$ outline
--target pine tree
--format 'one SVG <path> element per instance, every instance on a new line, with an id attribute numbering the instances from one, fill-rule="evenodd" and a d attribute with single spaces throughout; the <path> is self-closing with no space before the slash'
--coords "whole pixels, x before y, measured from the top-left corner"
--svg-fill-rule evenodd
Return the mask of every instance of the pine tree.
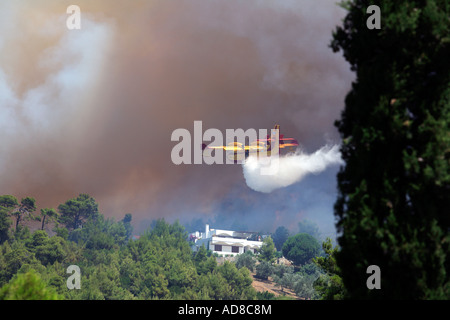
<path id="1" fill-rule="evenodd" d="M 349 298 L 398 298 L 405 299 L 450 298 L 450 292 L 450 214 L 450 2 L 445 0 L 411 1 L 373 1 L 353 0 L 342 4 L 348 11 L 342 26 L 335 29 L 331 46 L 335 52 L 342 50 L 356 77 L 346 98 L 344 111 L 336 124 L 343 141 L 341 152 L 346 165 L 338 173 L 339 194 L 335 206 L 338 230 L 341 234 L 338 240 L 341 248 L 337 260 Z M 370 275 L 366 273 L 368 265 L 379 265 L 381 272 L 381 289 L 369 290 L 365 283 Z M 374 3 L 381 9 L 381 29 L 369 29 L 365 23 L 370 16 L 366 9 Z"/>

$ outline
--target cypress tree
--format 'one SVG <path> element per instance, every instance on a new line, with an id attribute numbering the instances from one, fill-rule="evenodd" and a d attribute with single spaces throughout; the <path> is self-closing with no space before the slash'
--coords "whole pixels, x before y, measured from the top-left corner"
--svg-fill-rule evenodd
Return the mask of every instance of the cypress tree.
<path id="1" fill-rule="evenodd" d="M 450 2 L 446 0 L 398 1 L 371 1 L 355 0 L 342 3 L 348 12 L 342 24 L 333 33 L 331 48 L 336 52 L 341 50 L 356 76 L 351 91 L 346 95 L 344 111 L 336 124 L 343 140 L 341 150 L 345 164 L 338 174 L 338 197 L 335 205 L 340 249 L 337 260 L 349 298 L 422 299 L 450 299 L 450 86 Z M 381 272 L 381 289 L 367 289 L 366 282 L 368 276 L 367 267 L 371 265 L 379 265 Z M 381 29 L 369 29 L 366 23 L 371 14 L 366 12 L 369 5 L 377 5 L 381 12 Z"/>

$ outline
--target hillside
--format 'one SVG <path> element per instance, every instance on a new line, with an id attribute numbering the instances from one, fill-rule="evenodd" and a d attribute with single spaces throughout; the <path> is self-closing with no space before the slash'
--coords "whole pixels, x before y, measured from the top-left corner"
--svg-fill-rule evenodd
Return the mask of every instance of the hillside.
<path id="1" fill-rule="evenodd" d="M 292 299 L 298 300 L 302 300 L 302 298 L 297 297 L 293 291 L 289 289 L 285 288 L 281 289 L 280 286 L 275 283 L 271 277 L 268 278 L 268 280 L 263 280 L 255 277 L 255 273 L 252 273 L 253 280 L 252 285 L 254 289 L 258 292 L 263 292 L 267 291 L 270 293 L 274 294 L 276 297 L 281 296 L 286 296 Z"/>

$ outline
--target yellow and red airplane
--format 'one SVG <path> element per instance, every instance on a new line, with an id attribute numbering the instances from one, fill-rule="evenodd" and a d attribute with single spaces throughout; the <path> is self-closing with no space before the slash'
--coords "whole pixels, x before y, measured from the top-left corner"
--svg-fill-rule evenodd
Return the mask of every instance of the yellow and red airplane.
<path id="1" fill-rule="evenodd" d="M 258 139 L 249 143 L 249 145 L 245 145 L 239 142 L 231 142 L 226 145 L 218 146 L 207 146 L 206 144 L 202 144 L 202 150 L 209 149 L 222 149 L 226 151 L 232 151 L 233 155 L 229 155 L 231 161 L 232 160 L 237 161 L 246 159 L 250 154 L 258 154 L 264 152 L 264 156 L 269 156 L 273 153 L 281 153 L 281 149 L 285 149 L 292 153 L 300 144 L 293 138 L 285 138 L 283 134 L 279 134 L 280 130 L 280 125 L 275 125 L 274 129 L 277 130 L 278 136 L 278 149 L 276 149 L 277 144 L 276 134 L 270 134 L 264 139 Z"/>

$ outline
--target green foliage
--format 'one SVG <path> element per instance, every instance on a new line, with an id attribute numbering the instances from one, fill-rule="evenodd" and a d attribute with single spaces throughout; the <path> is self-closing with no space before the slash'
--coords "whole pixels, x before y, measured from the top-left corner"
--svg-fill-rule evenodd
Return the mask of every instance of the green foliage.
<path id="1" fill-rule="evenodd" d="M 128 234 L 130 233 L 125 225 L 124 221 L 115 222 L 114 219 L 105 219 L 100 213 L 95 220 L 91 219 L 85 223 L 84 228 L 73 230 L 70 234 L 68 239 L 85 245 L 87 249 L 101 250 L 104 249 L 108 250 L 126 244 L 129 238 Z"/>
<path id="2" fill-rule="evenodd" d="M 27 241 L 31 236 L 31 232 L 28 226 L 26 226 L 18 225 L 14 230 L 13 235 L 13 239 L 16 241 Z"/>
<path id="3" fill-rule="evenodd" d="M 320 275 L 314 284 L 315 290 L 321 295 L 321 299 L 328 300 L 340 300 L 344 298 L 346 294 L 345 288 L 342 279 L 340 269 L 337 265 L 336 260 L 336 256 L 338 252 L 338 247 L 333 248 L 331 239 L 327 238 L 322 244 L 322 247 L 325 253 L 325 256 L 317 257 L 313 259 L 313 263 L 326 273 Z"/>
<path id="4" fill-rule="evenodd" d="M 11 211 L 18 205 L 18 201 L 17 198 L 11 195 L 1 195 L 0 198 L 0 206 Z"/>
<path id="5" fill-rule="evenodd" d="M 20 221 L 28 220 L 33 219 L 33 214 L 36 209 L 36 201 L 34 198 L 30 197 L 24 197 L 26 198 L 22 198 L 20 203 L 18 209 L 13 211 L 12 214 L 16 219 L 16 229 L 18 228 Z"/>
<path id="6" fill-rule="evenodd" d="M 0 198 L 0 244 L 11 238 L 12 236 L 9 230 L 12 222 L 9 218 L 11 216 L 14 209 L 19 204 L 15 196 L 9 195 L 1 195 Z"/>
<path id="7" fill-rule="evenodd" d="M 338 174 L 339 195 L 335 205 L 335 212 L 342 235 L 338 240 L 341 248 L 336 257 L 349 298 L 414 299 L 438 298 L 447 300 L 450 296 L 450 216 L 447 211 L 450 206 L 450 58 L 450 3 L 445 0 L 413 1 L 378 1 L 377 5 L 381 8 L 381 30 L 369 30 L 366 26 L 368 1 L 356 0 L 346 2 L 347 16 L 334 33 L 331 46 L 334 51 L 341 50 L 357 76 L 345 100 L 345 108 L 336 124 L 343 141 L 341 155 L 346 164 Z M 365 284 L 367 267 L 373 264 L 380 266 L 382 290 L 368 290 Z"/>
<path id="8" fill-rule="evenodd" d="M 269 276 L 271 276 L 273 272 L 273 267 L 271 263 L 267 261 L 261 261 L 260 263 L 256 265 L 256 272 L 255 276 L 260 279 L 267 280 Z"/>
<path id="9" fill-rule="evenodd" d="M 7 209 L 5 208 L 0 206 L 0 244 L 1 244 L 11 238 L 10 230 L 9 230 L 12 223 L 11 219 L 9 219 L 9 213 Z"/>
<path id="10" fill-rule="evenodd" d="M 284 256 L 288 259 L 292 261 L 296 265 L 302 265 L 308 263 L 310 260 L 318 255 L 320 249 L 320 245 L 314 237 L 308 234 L 304 233 L 300 233 L 293 236 L 289 237 L 283 246 L 282 251 Z"/>
<path id="11" fill-rule="evenodd" d="M 203 275 L 213 271 L 216 268 L 217 264 L 215 257 L 211 255 L 211 252 L 207 250 L 204 246 L 201 246 L 196 253 L 193 259 L 197 272 L 199 275 Z"/>
<path id="12" fill-rule="evenodd" d="M 133 228 L 131 224 L 132 218 L 132 214 L 128 213 L 127 213 L 121 221 L 125 229 L 125 238 L 128 239 L 131 237 Z"/>
<path id="13" fill-rule="evenodd" d="M 40 218 L 42 223 L 41 226 L 41 230 L 44 230 L 45 224 L 49 223 L 48 222 L 56 220 L 58 216 L 58 214 L 56 210 L 52 208 L 45 208 L 40 210 Z"/>
<path id="14" fill-rule="evenodd" d="M 3 259 L 2 267 L 0 271 L 0 285 L 2 285 L 9 281 L 19 270 L 23 265 L 35 263 L 36 259 L 34 254 L 30 253 L 23 242 L 14 241 L 11 246 L 7 241 L 2 246 L 2 261 Z"/>
<path id="15" fill-rule="evenodd" d="M 265 238 L 264 237 L 263 243 L 260 249 L 259 250 L 258 260 L 262 261 L 273 262 L 275 259 L 275 246 L 273 241 L 271 237 L 270 236 Z"/>
<path id="16" fill-rule="evenodd" d="M 277 265 L 273 266 L 273 272 L 272 277 L 275 282 L 280 285 L 281 289 L 288 288 L 294 291 L 296 295 L 305 299 L 316 299 L 319 297 L 319 293 L 314 289 L 314 283 L 321 274 L 320 270 L 312 264 L 308 264 L 303 266 L 296 272 L 294 271 L 294 267 L 290 266 L 282 265 Z"/>
<path id="17" fill-rule="evenodd" d="M 6 227 L 10 223 L 6 216 L 12 216 L 16 219 L 15 228 L 18 229 L 20 222 L 26 220 L 34 219 L 33 213 L 36 209 L 36 201 L 33 197 L 28 197 L 22 198 L 20 204 L 17 199 L 17 198 L 11 195 L 2 195 L 0 198 L 0 236 L 4 241 L 7 237 L 5 233 Z"/>
<path id="18" fill-rule="evenodd" d="M 54 232 L 56 232 L 56 235 L 64 239 L 68 239 L 69 235 L 69 230 L 68 232 L 67 228 L 55 226 L 53 229 Z"/>
<path id="19" fill-rule="evenodd" d="M 226 283 L 227 290 L 220 292 L 223 294 L 218 298 L 221 300 L 235 300 L 252 299 L 256 296 L 256 292 L 251 285 L 252 281 L 249 270 L 246 268 L 237 269 L 234 263 L 230 263 L 229 261 L 225 261 L 222 265 L 218 266 L 215 274 L 224 279 Z"/>
<path id="20" fill-rule="evenodd" d="M 264 292 L 257 292 L 256 295 L 256 299 L 259 300 L 275 300 L 275 294 L 271 293 L 267 291 L 262 291 Z"/>
<path id="21" fill-rule="evenodd" d="M 60 213 L 60 222 L 64 224 L 69 230 L 74 230 L 81 227 L 88 219 L 96 220 L 94 219 L 98 217 L 99 212 L 98 209 L 98 205 L 94 198 L 91 197 L 87 194 L 80 194 L 78 197 L 68 200 L 65 203 L 58 206 L 58 209 Z"/>
<path id="22" fill-rule="evenodd" d="M 283 245 L 288 238 L 289 236 L 289 232 L 287 228 L 283 226 L 281 226 L 277 228 L 272 236 L 273 241 L 276 249 L 277 251 L 281 251 Z"/>
<path id="23" fill-rule="evenodd" d="M 251 251 L 247 251 L 244 253 L 236 256 L 235 263 L 236 267 L 239 269 L 243 267 L 246 267 L 249 271 L 253 272 L 255 268 L 256 261 L 255 260 L 255 256 Z"/>
<path id="24" fill-rule="evenodd" d="M 7 284 L 0 289 L 0 300 L 60 300 L 61 298 L 53 289 L 48 287 L 42 280 L 39 275 L 33 270 L 23 274 L 19 274 Z"/>
<path id="25" fill-rule="evenodd" d="M 65 244 L 63 239 L 57 236 L 55 236 L 50 238 L 43 244 L 34 248 L 36 258 L 44 265 L 53 264 L 57 261 L 61 262 L 65 258 L 66 254 L 64 246 Z"/>

